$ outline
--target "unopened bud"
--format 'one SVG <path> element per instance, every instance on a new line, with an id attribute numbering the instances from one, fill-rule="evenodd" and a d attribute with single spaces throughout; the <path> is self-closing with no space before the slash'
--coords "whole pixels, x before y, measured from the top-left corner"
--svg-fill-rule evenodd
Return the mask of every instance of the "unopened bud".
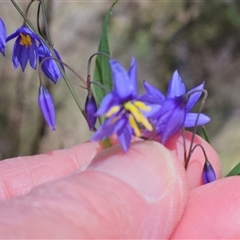
<path id="1" fill-rule="evenodd" d="M 40 85 L 39 89 L 39 93 L 38 100 L 39 106 L 42 114 L 49 127 L 51 130 L 55 130 L 55 126 L 56 120 L 54 103 L 52 97 L 48 91 L 44 86 Z"/>
<path id="2" fill-rule="evenodd" d="M 216 180 L 216 175 L 214 170 L 210 162 L 207 160 L 204 165 L 202 176 L 203 182 L 205 184 L 212 182 Z"/>
<path id="3" fill-rule="evenodd" d="M 94 130 L 97 118 L 95 115 L 95 114 L 97 111 L 97 105 L 93 95 L 89 94 L 88 95 L 86 99 L 85 106 L 86 119 L 90 130 L 92 131 Z"/>

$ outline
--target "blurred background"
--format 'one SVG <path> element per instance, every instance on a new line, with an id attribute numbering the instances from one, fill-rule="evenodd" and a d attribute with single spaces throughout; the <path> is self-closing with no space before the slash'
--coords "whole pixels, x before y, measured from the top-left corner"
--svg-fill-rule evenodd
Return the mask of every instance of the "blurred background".
<path id="1" fill-rule="evenodd" d="M 213 119 L 206 127 L 212 144 L 218 152 L 223 162 L 224 173 L 228 172 L 240 159 L 240 31 L 240 1 L 218 1 L 123 1 L 119 0 L 110 19 L 109 32 L 109 40 L 113 58 L 118 59 L 127 69 L 133 56 L 138 60 L 139 91 L 143 93 L 142 82 L 143 78 L 165 91 L 173 71 L 177 69 L 189 89 L 205 81 L 209 96 L 203 111 Z M 57 123 L 55 132 L 51 132 L 40 114 L 37 101 L 39 84 L 38 73 L 28 66 L 23 74 L 20 68 L 14 71 L 11 60 L 13 41 L 8 43 L 6 51 L 6 57 L 0 56 L 0 159 L 22 155 L 29 155 L 72 146 L 80 142 L 88 140 L 91 135 L 86 124 L 62 79 L 55 85 L 46 79 L 45 84 L 53 95 L 57 110 Z M 90 55 L 97 51 L 103 18 L 113 1 L 49 1 L 47 3 L 47 12 L 52 39 L 63 60 L 78 72 L 82 77 L 86 78 L 87 70 L 87 62 Z M 9 35 L 21 26 L 23 20 L 9 1 L 1 1 L 0 6 L 0 17 L 4 20 Z M 74 75 L 66 71 L 83 105 L 86 97 L 86 92 L 78 86 L 81 84 Z M 33 3 L 28 15 L 35 25 L 36 19 L 37 3 Z M 26 9 L 27 1 L 17 2 L 24 11 Z"/>

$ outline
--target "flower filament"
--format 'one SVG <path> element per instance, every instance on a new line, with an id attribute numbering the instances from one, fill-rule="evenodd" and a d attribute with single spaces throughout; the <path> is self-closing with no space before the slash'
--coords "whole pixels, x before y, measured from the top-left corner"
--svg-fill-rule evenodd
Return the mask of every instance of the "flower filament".
<path id="1" fill-rule="evenodd" d="M 30 36 L 27 34 L 23 34 L 21 33 L 19 34 L 21 38 L 20 43 L 22 46 L 28 47 L 32 45 L 32 41 Z"/>

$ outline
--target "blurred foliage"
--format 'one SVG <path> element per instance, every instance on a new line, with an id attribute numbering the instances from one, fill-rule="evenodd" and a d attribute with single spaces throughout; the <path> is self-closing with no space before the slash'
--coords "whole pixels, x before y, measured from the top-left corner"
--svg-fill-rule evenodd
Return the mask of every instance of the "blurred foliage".
<path id="1" fill-rule="evenodd" d="M 133 2 L 120 0 L 113 12 L 110 23 L 109 32 L 109 39 L 113 57 L 119 60 L 127 66 L 132 56 L 137 58 L 139 66 L 139 79 L 140 91 L 142 91 L 141 82 L 144 78 L 164 91 L 172 73 L 177 68 L 189 89 L 205 80 L 209 93 L 209 97 L 203 111 L 212 117 L 212 121 L 206 127 L 210 134 L 211 142 L 214 142 L 214 135 L 218 134 L 234 113 L 239 109 L 240 103 L 239 93 L 240 87 L 240 1 L 146 1 Z M 0 76 L 2 85 L 0 95 L 0 132 L 0 157 L 4 158 L 25 154 L 32 154 L 58 148 L 67 147 L 89 138 L 90 134 L 87 130 L 87 126 L 62 81 L 55 86 L 51 85 L 51 90 L 58 108 L 57 113 L 57 131 L 52 133 L 47 129 L 40 116 L 37 104 L 38 78 L 36 73 L 29 69 L 23 74 L 18 70 L 14 72 L 11 63 L 11 48 L 8 44 L 7 58 L 0 57 Z M 85 76 L 88 57 L 97 50 L 103 18 L 112 2 L 62 2 L 48 1 L 52 10 L 49 11 L 50 27 L 55 45 L 64 60 L 84 77 Z M 9 34 L 18 27 L 21 20 L 10 3 L 0 2 L 0 15 L 6 23 Z M 71 76 L 75 88 L 85 102 L 86 93 L 79 88 L 79 83 L 75 76 Z M 30 13 L 33 20 L 35 11 L 33 6 Z M 26 3 L 21 2 L 22 8 L 26 7 Z"/>

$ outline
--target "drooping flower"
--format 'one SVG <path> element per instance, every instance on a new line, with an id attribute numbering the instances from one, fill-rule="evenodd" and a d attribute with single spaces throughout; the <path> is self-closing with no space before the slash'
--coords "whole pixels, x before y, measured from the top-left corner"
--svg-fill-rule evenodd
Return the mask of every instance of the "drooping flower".
<path id="1" fill-rule="evenodd" d="M 136 60 L 132 59 L 130 68 L 128 72 L 122 67 L 120 63 L 115 60 L 110 60 L 110 65 L 112 74 L 113 82 L 113 91 L 107 94 L 102 101 L 100 106 L 95 116 L 104 116 L 108 119 L 105 122 L 92 137 L 93 141 L 101 140 L 106 138 L 113 134 L 117 134 L 118 138 L 123 149 L 126 152 L 129 148 L 132 135 L 139 137 L 141 134 L 138 123 L 139 124 L 143 125 L 147 130 L 151 131 L 152 127 L 145 115 L 143 113 L 143 109 L 145 112 L 151 110 L 151 107 L 146 105 L 142 102 L 137 99 L 137 72 Z"/>
<path id="2" fill-rule="evenodd" d="M 59 69 L 57 62 L 53 59 L 47 59 L 49 60 L 45 60 L 41 65 L 41 68 L 44 74 L 55 84 L 57 83 L 58 79 L 62 78 L 62 75 Z M 39 47 L 38 49 L 39 59 L 40 64 L 44 59 L 45 58 L 49 57 L 53 57 L 52 53 L 46 45 L 42 43 Z M 60 56 L 58 52 L 54 49 L 57 57 L 60 61 L 62 61 Z M 64 68 L 62 64 L 59 64 L 62 66 L 62 67 L 64 71 Z"/>
<path id="3" fill-rule="evenodd" d="M 85 106 L 86 119 L 89 127 L 90 131 L 92 131 L 94 130 L 97 119 L 96 115 L 95 115 L 97 111 L 97 105 L 95 99 L 92 94 L 88 94 L 86 99 Z"/>
<path id="4" fill-rule="evenodd" d="M 207 160 L 204 165 L 202 176 L 203 183 L 206 184 L 212 182 L 216 180 L 216 175 L 214 170 L 210 162 Z"/>
<path id="5" fill-rule="evenodd" d="M 49 127 L 52 131 L 55 130 L 55 126 L 56 120 L 55 110 L 54 103 L 52 97 L 47 89 L 42 85 L 41 84 L 39 88 L 39 92 L 38 101 L 39 107 L 43 116 Z"/>
<path id="6" fill-rule="evenodd" d="M 3 55 L 4 57 L 5 55 L 6 39 L 6 28 L 4 23 L 2 19 L 0 17 L 0 51 Z"/>
<path id="7" fill-rule="evenodd" d="M 203 83 L 187 92 L 180 76 L 176 70 L 172 77 L 168 87 L 167 95 L 166 97 L 157 89 L 146 82 L 144 82 L 144 86 L 146 93 L 142 99 L 145 103 L 158 104 L 159 106 L 159 111 L 155 112 L 150 116 L 149 116 L 154 124 L 157 134 L 161 136 L 162 143 L 164 144 L 169 137 L 173 135 L 177 132 L 183 127 L 192 127 L 196 125 L 201 125 L 208 123 L 211 119 L 209 117 L 201 113 L 198 118 L 197 124 L 196 123 L 198 113 L 191 113 L 189 112 L 201 96 L 204 85 L 204 81 Z"/>
<path id="8" fill-rule="evenodd" d="M 22 70 L 23 71 L 24 71 L 29 60 L 30 66 L 34 69 L 36 69 L 37 60 L 38 52 L 38 48 L 37 44 L 39 40 L 37 35 L 30 29 L 27 26 L 23 25 L 23 26 L 17 29 L 14 33 L 7 37 L 6 42 L 7 42 L 17 37 L 13 49 L 12 59 L 13 65 L 15 69 L 19 66 L 20 63 Z"/>

